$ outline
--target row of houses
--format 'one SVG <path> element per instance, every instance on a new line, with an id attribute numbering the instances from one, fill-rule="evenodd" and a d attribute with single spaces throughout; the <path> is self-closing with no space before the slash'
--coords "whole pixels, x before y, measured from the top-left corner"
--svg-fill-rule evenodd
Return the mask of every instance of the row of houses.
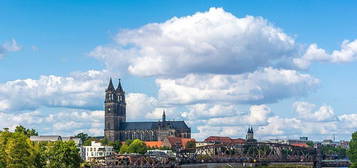
<path id="1" fill-rule="evenodd" d="M 55 136 L 32 136 L 31 135 L 30 140 L 34 142 L 46 142 L 67 141 L 74 141 L 76 145 L 79 150 L 79 153 L 82 159 L 88 161 L 92 160 L 94 158 L 98 158 L 113 155 L 114 151 L 112 146 L 102 145 L 100 142 L 92 141 L 90 146 L 83 146 L 83 143 L 80 138 L 70 137 L 62 137 L 58 135 L 53 135 Z M 183 138 L 171 136 L 167 136 L 164 140 L 160 141 L 144 141 L 146 145 L 147 146 L 151 148 L 169 147 L 170 148 L 175 151 L 178 151 L 186 148 L 188 142 L 193 141 L 191 142 L 195 142 L 195 140 L 191 138 Z"/>
<path id="2" fill-rule="evenodd" d="M 83 143 L 81 139 L 80 138 L 72 137 L 62 137 L 58 135 L 53 135 L 55 136 L 31 136 L 30 139 L 31 141 L 36 142 L 47 142 L 66 141 L 74 141 L 74 142 L 79 150 L 79 154 L 83 160 L 85 160 L 89 161 L 91 158 L 108 156 L 114 153 L 113 148 L 112 146 L 106 146 L 94 141 L 92 141 L 90 146 L 83 146 Z"/>

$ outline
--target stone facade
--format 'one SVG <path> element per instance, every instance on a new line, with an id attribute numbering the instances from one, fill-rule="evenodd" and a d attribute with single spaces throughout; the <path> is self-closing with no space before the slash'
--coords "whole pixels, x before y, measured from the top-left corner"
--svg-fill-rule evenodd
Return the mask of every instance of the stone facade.
<path id="1" fill-rule="evenodd" d="M 105 137 L 110 141 L 124 141 L 130 139 L 139 139 L 145 141 L 161 141 L 168 136 L 187 138 L 191 138 L 191 130 L 184 121 L 166 121 L 166 115 L 163 111 L 162 121 L 156 122 L 126 122 L 126 110 L 125 93 L 121 85 L 120 79 L 116 90 L 113 85 L 111 78 L 109 84 L 106 90 L 105 103 L 105 127 L 104 131 Z"/>

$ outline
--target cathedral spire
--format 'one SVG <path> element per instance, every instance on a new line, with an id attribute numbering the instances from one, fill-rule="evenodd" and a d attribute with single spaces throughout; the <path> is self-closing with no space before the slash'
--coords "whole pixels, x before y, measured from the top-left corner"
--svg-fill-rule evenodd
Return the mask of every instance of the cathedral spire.
<path id="1" fill-rule="evenodd" d="M 162 122 L 165 123 L 166 121 L 166 117 L 165 110 L 163 110 L 162 118 Z"/>
<path id="2" fill-rule="evenodd" d="M 119 79 L 118 87 L 117 87 L 116 91 L 119 92 L 123 92 L 123 89 L 121 83 L 121 79 Z"/>
<path id="3" fill-rule="evenodd" d="M 253 133 L 253 129 L 252 126 L 249 126 L 247 133 Z"/>
<path id="4" fill-rule="evenodd" d="M 110 78 L 110 81 L 108 86 L 107 91 L 112 90 L 112 91 L 115 90 L 112 82 L 112 78 Z"/>

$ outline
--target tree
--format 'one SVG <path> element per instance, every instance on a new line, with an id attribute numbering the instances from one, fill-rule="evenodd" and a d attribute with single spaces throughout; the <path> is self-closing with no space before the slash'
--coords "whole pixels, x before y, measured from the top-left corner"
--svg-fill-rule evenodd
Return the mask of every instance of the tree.
<path id="1" fill-rule="evenodd" d="M 115 142 L 110 142 L 109 145 L 112 146 L 113 146 L 113 150 L 116 152 L 120 152 L 120 149 L 122 145 L 120 141 L 113 141 Z"/>
<path id="2" fill-rule="evenodd" d="M 46 147 L 47 149 L 46 143 L 33 143 L 33 149 L 32 151 L 31 149 L 33 158 L 34 166 L 37 168 L 44 168 L 46 165 L 47 158 L 46 155 Z"/>
<path id="3" fill-rule="evenodd" d="M 347 154 L 349 158 L 352 163 L 351 167 L 353 168 L 357 168 L 357 132 L 355 132 L 352 134 L 352 138 L 349 144 L 349 151 L 348 149 Z"/>
<path id="4" fill-rule="evenodd" d="M 27 131 L 27 135 L 28 137 L 33 136 L 38 136 L 38 132 L 34 129 L 28 129 Z"/>
<path id="5" fill-rule="evenodd" d="M 148 149 L 145 143 L 142 141 L 138 139 L 134 139 L 136 140 L 128 140 L 122 145 L 120 149 L 120 153 L 138 153 L 142 154 L 146 153 L 147 149 Z"/>
<path id="6" fill-rule="evenodd" d="M 76 138 L 80 138 L 83 143 L 87 140 L 89 139 L 89 138 L 88 134 L 81 132 L 83 133 L 80 133 L 75 136 Z"/>
<path id="7" fill-rule="evenodd" d="M 0 132 L 0 166 L 1 168 L 6 167 L 6 162 L 7 154 L 5 153 L 5 149 L 7 145 L 9 139 L 11 138 L 12 134 L 12 133 L 8 131 L 10 130 L 4 128 L 4 131 Z"/>
<path id="8" fill-rule="evenodd" d="M 5 148 L 5 155 L 6 153 L 5 159 L 6 163 L 6 167 L 16 168 L 29 167 L 35 167 L 34 164 L 33 160 L 34 158 L 32 144 L 27 136 L 20 132 L 14 132 L 16 133 L 12 133 L 8 140 L 6 145 Z"/>
<path id="9" fill-rule="evenodd" d="M 128 149 L 128 153 L 138 153 L 142 154 L 146 153 L 147 149 L 147 148 L 146 144 L 142 141 L 138 139 L 136 139 L 129 145 Z"/>
<path id="10" fill-rule="evenodd" d="M 188 141 L 186 144 L 186 148 L 191 149 L 195 148 L 196 147 L 196 143 L 193 141 Z"/>
<path id="11" fill-rule="evenodd" d="M 22 126 L 17 126 L 15 132 L 11 132 L 7 129 L 4 129 L 4 131 L 0 131 L 0 168 L 20 168 L 24 167 L 31 168 L 42 168 L 49 167 L 47 168 L 57 167 L 66 168 L 79 167 L 81 160 L 79 155 L 79 151 L 73 141 L 65 142 L 60 141 L 48 143 L 37 143 L 31 142 L 29 136 L 37 134 L 37 132 L 33 129 L 27 129 Z"/>
<path id="12" fill-rule="evenodd" d="M 128 148 L 129 146 L 125 143 L 121 146 L 120 151 L 121 154 L 128 153 Z"/>
<path id="13" fill-rule="evenodd" d="M 92 141 L 97 141 L 97 139 L 92 137 L 89 138 L 83 142 L 83 146 L 90 146 Z"/>
<path id="14" fill-rule="evenodd" d="M 125 144 L 129 145 L 135 140 L 131 140 L 129 139 L 125 141 Z"/>
<path id="15" fill-rule="evenodd" d="M 108 145 L 109 144 L 109 140 L 106 138 L 105 138 L 100 141 L 102 145 Z"/>
<path id="16" fill-rule="evenodd" d="M 27 129 L 21 125 L 17 126 L 16 125 L 15 132 L 16 133 L 22 133 L 27 136 L 29 137 L 32 136 L 38 136 L 38 134 L 36 130 L 32 129 Z"/>
<path id="17" fill-rule="evenodd" d="M 51 167 L 72 168 L 79 167 L 81 162 L 81 159 L 79 155 L 79 150 L 76 146 L 74 142 L 75 141 L 62 142 L 64 141 L 57 141 L 50 144 L 49 143 L 47 154 L 48 162 L 47 167 Z"/>

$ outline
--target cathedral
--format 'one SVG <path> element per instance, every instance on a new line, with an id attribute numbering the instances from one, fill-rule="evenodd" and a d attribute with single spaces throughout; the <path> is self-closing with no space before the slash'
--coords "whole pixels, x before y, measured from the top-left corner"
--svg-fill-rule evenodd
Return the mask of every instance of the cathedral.
<path id="1" fill-rule="evenodd" d="M 105 92 L 105 123 L 104 136 L 110 141 L 123 141 L 131 139 L 139 139 L 145 141 L 162 141 L 165 137 L 170 136 L 186 138 L 191 138 L 191 130 L 184 121 L 167 121 L 165 113 L 164 111 L 162 115 L 162 120 L 157 122 L 126 122 L 126 108 L 125 93 L 123 89 L 119 79 L 118 87 L 115 89 L 112 82 L 112 79 L 110 79 L 108 87 Z"/>

